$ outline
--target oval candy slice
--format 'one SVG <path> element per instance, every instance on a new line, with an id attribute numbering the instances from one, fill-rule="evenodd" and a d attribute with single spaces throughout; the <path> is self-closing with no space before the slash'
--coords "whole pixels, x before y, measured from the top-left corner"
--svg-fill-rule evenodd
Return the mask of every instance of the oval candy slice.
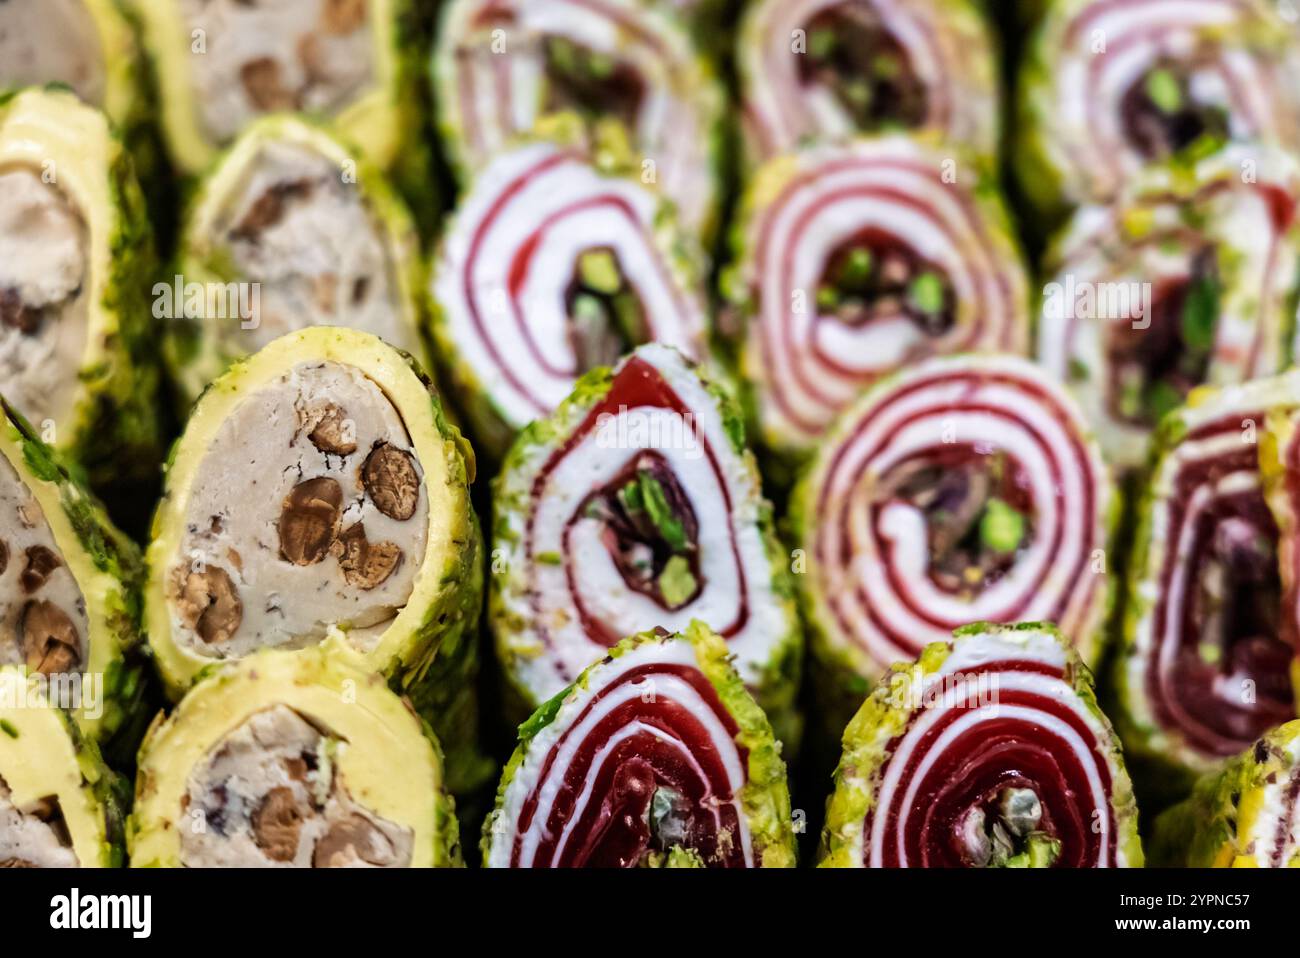
<path id="1" fill-rule="evenodd" d="M 157 371 L 148 357 L 148 297 L 155 269 L 150 228 L 131 163 L 104 115 L 65 90 L 50 88 L 0 96 L 0 254 L 0 393 L 40 429 L 43 436 L 87 469 L 97 485 L 151 477 L 161 456 L 155 402 Z"/>
<path id="2" fill-rule="evenodd" d="M 319 125 L 290 115 L 256 119 L 200 183 L 183 230 L 178 273 L 165 291 L 172 303 L 168 358 L 187 406 L 225 367 L 288 332 L 311 325 L 342 325 L 369 332 L 424 360 L 425 352 L 421 337 L 423 277 L 418 238 L 408 212 L 378 170 Z"/>
<path id="3" fill-rule="evenodd" d="M 480 534 L 467 489 L 474 469 L 473 453 L 442 415 L 440 401 L 409 358 L 371 335 L 342 328 L 314 327 L 284 336 L 230 369 L 202 395 L 173 454 L 147 557 L 150 573 L 144 604 L 151 645 L 170 694 L 178 699 L 208 665 L 244 657 L 262 648 L 303 648 L 336 641 L 362 655 L 368 667 L 389 677 L 441 733 L 450 755 L 449 776 L 456 790 L 486 772 L 475 754 L 476 635 L 482 579 Z"/>
<path id="4" fill-rule="evenodd" d="M 119 127 L 126 127 L 136 120 L 143 106 L 135 39 L 118 0 L 8 0 L 0 6 L 0 89 L 60 83 L 67 85 L 85 102 L 106 112 Z"/>
<path id="5" fill-rule="evenodd" d="M 407 702 L 388 689 L 382 676 L 369 671 L 354 651 L 337 647 L 290 651 L 265 649 L 210 671 L 165 720 L 161 713 L 141 749 L 130 842 L 132 867 L 455 867 L 461 864 L 457 824 L 438 743 Z"/>
<path id="6" fill-rule="evenodd" d="M 100 505 L 69 472 L 58 456 L 39 440 L 31 426 L 2 399 L 4 415 L 0 422 L 0 664 L 20 667 L 46 683 L 57 706 L 70 711 L 89 740 L 112 746 L 114 760 L 132 755 L 147 718 L 138 707 L 145 692 L 147 664 L 140 657 L 139 591 L 144 574 L 138 547 L 112 525 Z"/>
<path id="7" fill-rule="evenodd" d="M 433 198 L 428 167 L 429 153 L 423 142 L 420 84 L 425 48 L 416 4 L 408 0 L 256 0 L 137 0 L 133 3 L 159 88 L 162 132 L 174 166 L 188 178 L 202 174 L 222 148 L 230 144 L 256 118 L 267 113 L 298 112 L 326 118 L 378 167 L 393 175 L 415 207 L 423 212 Z"/>

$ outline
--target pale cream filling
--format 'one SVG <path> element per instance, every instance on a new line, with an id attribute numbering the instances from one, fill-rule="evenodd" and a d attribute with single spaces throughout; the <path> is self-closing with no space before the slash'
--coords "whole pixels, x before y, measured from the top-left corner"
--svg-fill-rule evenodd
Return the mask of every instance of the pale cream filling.
<path id="1" fill-rule="evenodd" d="M 41 507 L 7 458 L 0 455 L 0 632 L 0 665 L 19 664 L 46 671 L 81 671 L 88 659 L 89 620 L 80 587 L 64 561 Z M 46 636 L 35 631 L 53 624 L 71 628 L 76 640 L 74 669 L 52 669 L 61 657 L 43 655 Z M 72 637 L 64 630 L 61 637 Z"/>
<path id="2" fill-rule="evenodd" d="M 216 226 L 241 281 L 259 284 L 259 309 L 254 328 L 246 321 L 230 320 L 217 329 L 227 352 L 236 355 L 250 354 L 285 333 L 313 325 L 344 325 L 372 333 L 411 353 L 421 346 L 403 314 L 392 258 L 383 234 L 353 178 L 345 181 L 344 171 L 322 155 L 293 144 L 270 142 L 262 147 L 239 192 Z"/>
<path id="3" fill-rule="evenodd" d="M 46 821 L 52 808 L 38 809 L 20 809 L 12 803 L 10 789 L 0 777 L 0 868 L 13 867 L 34 867 L 57 868 L 77 867 L 79 863 L 66 834 L 62 835 L 56 821 Z"/>
<path id="4" fill-rule="evenodd" d="M 400 414 L 378 386 L 356 368 L 332 362 L 304 362 L 242 400 L 221 425 L 197 471 L 185 511 L 186 528 L 166 582 L 174 635 L 181 644 L 210 657 L 238 657 L 265 646 L 301 647 L 319 642 L 337 626 L 357 648 L 368 651 L 408 600 L 427 545 L 428 501 L 422 472 Z M 401 511 L 384 504 L 386 486 L 367 480 L 367 462 L 385 453 L 415 477 Z M 304 488 L 321 494 L 321 486 L 332 487 L 335 499 L 312 511 L 299 508 Z M 371 578 L 365 579 L 364 556 L 348 555 L 343 545 L 363 530 Z M 304 538 L 294 532 L 313 531 L 313 515 L 324 519 L 326 532 Z M 321 426 L 332 420 L 336 428 L 331 442 L 320 437 Z M 231 593 L 237 598 L 238 613 L 232 612 Z"/>
<path id="5" fill-rule="evenodd" d="M 90 298 L 89 236 L 81 216 L 54 184 L 58 171 L 14 167 L 0 171 L 0 285 L 0 393 L 39 427 L 51 420 L 55 429 L 71 429 L 70 416 L 75 404 L 80 366 L 85 349 Z"/>
<path id="6" fill-rule="evenodd" d="M 105 92 L 105 73 L 102 47 L 95 20 L 80 0 L 3 0 L 0 4 L 0 88 L 32 86 L 55 82 L 67 83 L 83 100 L 97 106 L 103 105 Z"/>
<path id="7" fill-rule="evenodd" d="M 189 61 L 194 97 L 203 126 L 215 142 L 228 142 L 256 115 L 279 110 L 334 114 L 354 100 L 374 76 L 368 4 L 365 0 L 179 0 L 190 53 Z"/>
<path id="8" fill-rule="evenodd" d="M 353 801 L 333 762 L 338 751 L 351 746 L 323 732 L 287 706 L 275 706 L 252 716 L 221 740 L 189 777 L 179 827 L 182 863 L 189 867 L 407 867 L 412 859 L 414 836 L 412 829 L 387 821 Z"/>

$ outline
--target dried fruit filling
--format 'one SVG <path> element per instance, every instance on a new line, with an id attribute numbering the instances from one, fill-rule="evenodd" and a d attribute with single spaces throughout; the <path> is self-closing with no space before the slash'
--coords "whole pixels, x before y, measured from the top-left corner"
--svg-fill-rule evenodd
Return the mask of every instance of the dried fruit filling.
<path id="1" fill-rule="evenodd" d="M 1154 291 L 1148 322 L 1121 320 L 1108 324 L 1107 345 L 1110 376 L 1108 403 L 1111 414 L 1122 421 L 1151 428 L 1167 413 L 1182 404 L 1188 393 L 1205 380 L 1214 348 L 1220 305 L 1221 285 L 1217 275 L 1214 250 L 1208 247 L 1194 255 L 1188 275 L 1181 280 L 1166 282 Z"/>
<path id="2" fill-rule="evenodd" d="M 586 499 L 576 517 L 603 522 L 602 539 L 627 587 L 648 597 L 670 612 L 692 603 L 704 586 L 700 568 L 699 523 L 688 497 L 668 462 L 658 452 L 645 452 L 635 457 L 614 479 Z"/>
<path id="3" fill-rule="evenodd" d="M 968 867 L 990 868 L 1009 867 L 1050 867 L 1060 854 L 1060 842 L 1052 834 L 1050 818 L 1030 782 L 1013 780 L 1002 783 L 983 796 L 981 801 L 969 807 L 959 823 L 952 841 L 957 858 Z"/>
<path id="4" fill-rule="evenodd" d="M 204 40 L 203 48 L 187 58 L 195 101 L 204 126 L 212 140 L 221 144 L 232 138 L 257 114 L 281 110 L 331 114 L 351 104 L 374 78 L 372 37 L 367 0 L 180 0 L 187 50 L 192 36 Z"/>
<path id="5" fill-rule="evenodd" d="M 422 471 L 399 413 L 377 385 L 355 368 L 332 362 L 302 363 L 242 400 L 221 425 L 195 473 L 186 511 L 187 523 L 172 572 L 169 597 L 182 641 L 202 654 L 218 657 L 240 656 L 264 646 L 301 647 L 321 640 L 336 625 L 365 651 L 408 600 L 425 551 L 428 527 L 428 502 Z"/>
<path id="6" fill-rule="evenodd" d="M 385 819 L 352 799 L 337 761 L 349 744 L 322 730 L 298 712 L 284 706 L 274 706 L 247 719 L 218 743 L 191 775 L 182 801 L 184 817 L 181 829 L 182 861 L 187 867 L 405 867 L 411 863 L 414 836 L 411 829 Z"/>
<path id="7" fill-rule="evenodd" d="M 923 512 L 927 531 L 928 567 L 931 580 L 942 590 L 970 600 L 1008 573 L 1033 537 L 1034 509 L 1030 494 L 1031 486 L 1022 466 L 1005 452 L 956 443 L 927 451 L 894 466 L 882 480 L 875 507 L 877 525 L 882 511 L 901 503 Z"/>
<path id="8" fill-rule="evenodd" d="M 924 124 L 928 110 L 928 96 L 924 83 L 914 70 L 908 53 L 882 21 L 871 3 L 845 2 L 827 8 L 817 14 L 805 27 L 807 47 L 806 54 L 797 58 L 802 79 L 805 84 L 818 84 L 832 91 L 856 128 L 865 132 L 892 128 L 915 128 Z"/>
<path id="9" fill-rule="evenodd" d="M 817 289 L 818 314 L 831 316 L 848 325 L 856 326 L 902 318 L 911 322 L 928 336 L 939 337 L 953 328 L 956 317 L 956 298 L 946 273 L 939 267 L 922 259 L 909 244 L 886 232 L 872 228 L 846 240 L 829 257 Z"/>
<path id="10" fill-rule="evenodd" d="M 1212 74 L 1198 74 L 1195 62 L 1161 61 L 1141 76 L 1126 92 L 1121 103 L 1122 125 L 1128 141 L 1147 160 L 1160 160 L 1178 153 L 1203 139 L 1216 142 L 1225 140 L 1229 134 L 1227 92 Z"/>
<path id="11" fill-rule="evenodd" d="M 545 109 L 547 113 L 573 111 L 589 118 L 611 117 L 620 121 L 626 129 L 635 131 L 645 93 L 644 84 L 638 72 L 629 64 L 611 55 L 584 45 L 562 36 L 545 37 L 542 43 L 546 76 L 548 81 Z"/>
<path id="12" fill-rule="evenodd" d="M 1277 555 L 1278 529 L 1261 494 L 1257 493 L 1224 499 L 1198 517 L 1190 551 L 1196 568 L 1181 622 L 1181 640 L 1175 662 L 1177 682 L 1195 716 L 1237 743 L 1250 742 L 1293 714 L 1292 693 L 1288 676 L 1294 651 L 1278 636 L 1282 601 Z"/>
<path id="13" fill-rule="evenodd" d="M 648 340 L 649 336 L 640 297 L 624 273 L 614 250 L 606 247 L 595 247 L 582 252 L 578 257 L 565 299 L 569 321 L 569 336 L 579 373 L 598 366 L 613 365 L 629 349 Z"/>

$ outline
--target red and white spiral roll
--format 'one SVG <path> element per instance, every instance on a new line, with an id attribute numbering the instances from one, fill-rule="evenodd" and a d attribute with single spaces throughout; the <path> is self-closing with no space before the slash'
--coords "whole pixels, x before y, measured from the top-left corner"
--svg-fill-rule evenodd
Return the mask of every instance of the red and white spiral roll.
<path id="1" fill-rule="evenodd" d="M 494 418 L 512 432 L 555 409 L 586 370 L 577 350 L 569 297 L 581 257 L 596 248 L 612 256 L 640 307 L 646 339 L 669 344 L 698 359 L 705 353 L 706 318 L 684 242 L 674 233 L 658 196 L 635 180 L 599 171 L 581 153 L 545 143 L 532 143 L 501 154 L 478 176 L 451 223 L 435 268 L 433 291 L 440 313 L 435 324 L 451 375 L 471 398 L 471 418 Z"/>
<path id="2" fill-rule="evenodd" d="M 736 62 L 741 76 L 742 118 L 749 156 L 754 163 L 786 153 L 805 143 L 841 139 L 891 128 L 929 132 L 987 158 L 996 153 L 999 124 L 996 68 L 990 38 L 981 13 L 967 0 L 758 0 L 750 6 L 742 26 Z"/>
<path id="3" fill-rule="evenodd" d="M 1141 866 L 1132 793 L 1113 733 L 1093 701 L 1090 679 L 1071 650 L 1050 627 L 1030 625 L 1002 628 L 980 625 L 961 630 L 937 669 L 933 653 L 917 665 L 896 671 L 876 691 L 846 732 L 844 767 L 853 769 L 852 777 L 841 774 L 828 815 L 825 864 L 849 867 L 1037 867 L 1092 868 Z"/>
<path id="4" fill-rule="evenodd" d="M 778 723 L 777 707 L 794 701 L 801 641 L 797 613 L 755 462 L 733 430 L 741 414 L 675 350 L 653 343 L 639 348 L 606 376 L 591 379 L 555 415 L 517 441 L 495 485 L 491 620 L 504 671 L 532 704 L 544 703 L 625 636 L 654 627 L 683 630 L 695 619 L 709 624 L 725 640 L 737 670 Z"/>
<path id="5" fill-rule="evenodd" d="M 1252 745 L 1265 732 L 1297 715 L 1289 674 L 1293 657 L 1283 604 L 1283 571 L 1279 563 L 1278 523 L 1266 499 L 1261 469 L 1266 423 L 1300 408 L 1300 375 L 1293 370 L 1281 376 L 1193 394 L 1192 402 L 1165 421 L 1147 503 L 1139 522 L 1131 569 L 1134 580 L 1126 617 L 1119 696 L 1129 747 L 1195 773 L 1210 770 Z"/>
<path id="6" fill-rule="evenodd" d="M 519 135 L 531 133 L 541 118 L 564 109 L 622 121 L 639 153 L 654 165 L 657 181 L 678 208 L 683 223 L 701 231 L 714 221 L 717 189 L 714 166 L 716 126 L 721 116 L 722 96 L 716 82 L 694 50 L 688 33 L 675 16 L 638 0 L 452 0 L 444 11 L 434 63 L 434 75 L 445 142 L 454 161 L 468 173 L 483 167 Z M 559 41 L 572 55 L 594 57 L 600 73 L 588 78 L 582 89 L 565 88 L 566 78 L 554 76 L 547 45 Z"/>
<path id="7" fill-rule="evenodd" d="M 761 171 L 751 192 L 743 238 L 744 247 L 732 291 L 749 315 L 744 367 L 753 387 L 766 440 L 773 447 L 798 453 L 814 446 L 838 413 L 875 380 L 930 355 L 972 351 L 1026 352 L 1029 345 L 1029 307 L 1026 274 L 1004 209 L 980 184 L 975 167 L 912 138 L 898 135 L 812 149 L 773 162 Z M 824 298 L 828 287 L 834 289 L 844 258 L 855 253 L 871 258 L 863 290 L 852 290 L 854 309 Z M 921 276 L 933 277 L 939 305 L 927 312 L 917 308 L 907 287 Z"/>
<path id="8" fill-rule="evenodd" d="M 1034 196 L 1056 188 L 1068 202 L 1109 201 L 1135 172 L 1204 138 L 1215 141 L 1266 141 L 1294 148 L 1300 140 L 1300 46 L 1269 0 L 1071 0 L 1051 6 L 1022 82 L 1027 189 Z"/>
<path id="9" fill-rule="evenodd" d="M 1155 165 L 1133 180 L 1115 203 L 1083 206 L 1056 243 L 1038 324 L 1038 361 L 1069 386 L 1097 433 L 1108 462 L 1118 470 L 1132 471 L 1147 465 L 1152 435 L 1161 418 L 1201 382 L 1223 385 L 1274 374 L 1282 367 L 1295 317 L 1295 295 L 1300 286 L 1300 168 L 1287 152 L 1250 145 L 1229 147 L 1194 165 Z M 1205 318 L 1197 323 L 1199 305 Z"/>
<path id="10" fill-rule="evenodd" d="M 798 578 L 822 639 L 821 653 L 872 678 L 892 662 L 914 658 L 929 643 L 943 640 L 956 628 L 970 622 L 1051 621 L 1076 644 L 1087 662 L 1094 658 L 1106 600 L 1105 549 L 1113 491 L 1105 466 L 1072 400 L 1034 364 L 1014 357 L 936 358 L 877 387 L 839 421 L 796 493 L 794 515 L 808 570 Z"/>
<path id="11" fill-rule="evenodd" d="M 646 634 L 625 641 L 609 657 L 593 665 L 555 708 L 540 710 L 521 730 L 521 744 L 503 780 L 496 806 L 485 827 L 485 864 L 489 867 L 628 867 L 666 863 L 732 868 L 793 864 L 785 771 L 769 729 L 725 661 L 725 647 L 712 635 L 693 628 L 691 638 Z"/>

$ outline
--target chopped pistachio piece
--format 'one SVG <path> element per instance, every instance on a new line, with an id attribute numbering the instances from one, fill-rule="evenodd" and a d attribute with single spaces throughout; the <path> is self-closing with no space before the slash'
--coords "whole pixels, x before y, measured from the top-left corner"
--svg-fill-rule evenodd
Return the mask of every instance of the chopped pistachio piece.
<path id="1" fill-rule="evenodd" d="M 656 478 L 647 472 L 641 472 L 641 491 L 645 509 L 668 545 L 676 552 L 685 549 L 686 545 L 685 533 L 681 522 L 674 514 L 661 484 Z"/>
<path id="2" fill-rule="evenodd" d="M 942 309 L 944 296 L 943 285 L 938 275 L 932 272 L 923 272 L 913 279 L 909 287 L 908 296 L 914 307 L 925 313 L 937 313 Z"/>
<path id="3" fill-rule="evenodd" d="M 988 501 L 980 525 L 980 537 L 982 542 L 995 552 L 1004 553 L 1012 552 L 1018 547 L 1024 536 L 1024 515 L 999 498 L 993 498 Z"/>
<path id="4" fill-rule="evenodd" d="M 1158 69 L 1151 72 L 1148 76 L 1145 83 L 1145 91 L 1148 97 L 1156 107 L 1165 113 L 1174 113 L 1182 106 L 1182 94 L 1177 80 L 1171 72 L 1165 69 Z"/>
<path id="5" fill-rule="evenodd" d="M 690 564 L 684 556 L 674 555 L 668 561 L 658 580 L 661 593 L 666 604 L 671 607 L 682 606 L 696 590 L 697 582 L 690 570 Z"/>
<path id="6" fill-rule="evenodd" d="M 1184 342 L 1189 350 L 1207 354 L 1213 348 L 1216 323 L 1219 311 L 1219 283 L 1211 276 L 1200 276 L 1189 286 L 1185 299 L 1181 319 L 1181 330 Z"/>
<path id="7" fill-rule="evenodd" d="M 872 265 L 872 258 L 870 250 L 864 247 L 855 247 L 849 252 L 844 261 L 840 273 L 840 278 L 843 283 L 856 286 L 865 283 L 870 276 Z"/>
<path id="8" fill-rule="evenodd" d="M 585 252 L 579 257 L 578 268 L 582 283 L 589 289 L 608 295 L 615 295 L 623 287 L 623 278 L 614 254 L 608 249 L 596 249 Z"/>
<path id="9" fill-rule="evenodd" d="M 1164 381 L 1160 381 L 1151 385 L 1146 394 L 1146 407 L 1153 421 L 1158 422 L 1168 414 L 1182 404 L 1182 397 L 1176 388 Z"/>
<path id="10" fill-rule="evenodd" d="M 625 509 L 630 512 L 643 511 L 644 506 L 639 476 L 623 487 L 619 494 Z"/>
<path id="11" fill-rule="evenodd" d="M 1059 856 L 1060 842 L 1041 832 L 1034 832 L 1028 836 L 1025 849 L 1017 854 L 993 863 L 995 867 L 1014 868 L 1050 868 Z"/>
<path id="12" fill-rule="evenodd" d="M 615 67 L 615 63 L 612 57 L 602 53 L 593 52 L 588 59 L 587 67 L 592 76 L 599 78 L 607 78 L 613 74 Z"/>
<path id="13" fill-rule="evenodd" d="M 825 59 L 834 51 L 838 44 L 838 38 L 834 30 L 827 28 L 813 30 L 808 36 L 808 53 L 816 59 Z"/>

